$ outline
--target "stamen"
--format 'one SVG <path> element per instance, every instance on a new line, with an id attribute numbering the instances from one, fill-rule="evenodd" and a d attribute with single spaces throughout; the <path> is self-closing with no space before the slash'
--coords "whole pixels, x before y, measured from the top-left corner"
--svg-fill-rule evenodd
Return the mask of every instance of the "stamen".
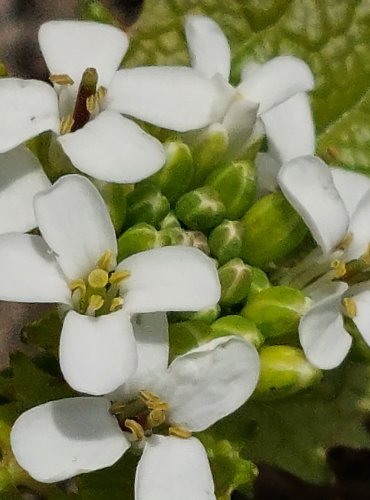
<path id="1" fill-rule="evenodd" d="M 339 259 L 335 259 L 337 260 L 332 261 L 331 266 L 335 273 L 335 277 L 338 278 L 339 278 L 343 277 L 346 273 L 346 267 L 345 262 Z"/>
<path id="2" fill-rule="evenodd" d="M 68 115 L 64 117 L 63 117 L 60 123 L 60 134 L 63 135 L 71 132 L 73 126 L 75 121 L 72 115 Z"/>
<path id="3" fill-rule="evenodd" d="M 164 410 L 154 409 L 149 414 L 147 418 L 147 421 L 150 428 L 151 428 L 157 427 L 161 425 L 165 422 L 165 412 Z"/>
<path id="4" fill-rule="evenodd" d="M 68 284 L 69 288 L 72 292 L 78 290 L 81 292 L 81 295 L 85 295 L 86 293 L 86 285 L 83 279 L 77 279 L 72 281 Z"/>
<path id="5" fill-rule="evenodd" d="M 338 245 L 339 249 L 344 250 L 348 247 L 351 242 L 353 238 L 353 237 L 352 233 L 348 233 Z"/>
<path id="6" fill-rule="evenodd" d="M 122 297 L 115 297 L 114 299 L 113 297 L 109 310 L 111 312 L 113 312 L 121 308 L 123 304 L 123 300 Z"/>
<path id="7" fill-rule="evenodd" d="M 361 255 L 361 259 L 367 264 L 370 265 L 370 243 L 368 243 L 368 247 L 366 252 L 362 257 Z"/>
<path id="8" fill-rule="evenodd" d="M 96 94 L 98 101 L 101 102 L 105 97 L 107 93 L 107 89 L 105 87 L 101 86 L 100 86 L 99 87 Z"/>
<path id="9" fill-rule="evenodd" d="M 94 316 L 96 311 L 97 311 L 102 307 L 104 303 L 104 299 L 99 295 L 92 295 L 89 300 L 86 312 L 87 315 Z"/>
<path id="10" fill-rule="evenodd" d="M 146 403 L 153 400 L 157 400 L 160 401 L 160 399 L 157 395 L 150 391 L 144 390 L 140 390 L 139 393 L 139 397 Z"/>
<path id="11" fill-rule="evenodd" d="M 132 419 L 126 419 L 124 423 L 125 427 L 127 427 L 131 432 L 135 438 L 136 440 L 140 440 L 144 438 L 145 436 L 145 432 L 143 428 L 139 423 Z"/>
<path id="12" fill-rule="evenodd" d="M 146 402 L 147 407 L 151 410 L 156 410 L 165 411 L 169 410 L 170 407 L 168 403 L 160 400 L 151 400 Z"/>
<path id="13" fill-rule="evenodd" d="M 86 107 L 89 113 L 92 114 L 95 110 L 97 106 L 98 103 L 96 94 L 89 96 L 86 100 Z"/>
<path id="14" fill-rule="evenodd" d="M 177 437 L 184 439 L 190 438 L 192 435 L 192 433 L 186 429 L 176 426 L 171 426 L 173 427 L 169 427 L 169 435 Z"/>
<path id="15" fill-rule="evenodd" d="M 97 264 L 97 266 L 101 269 L 108 271 L 111 267 L 112 260 L 113 256 L 113 254 L 111 250 L 106 250 L 103 254 L 101 258 L 99 260 Z"/>
<path id="16" fill-rule="evenodd" d="M 103 288 L 107 285 L 109 276 L 107 271 L 103 269 L 93 269 L 88 276 L 88 283 L 91 287 L 96 289 Z"/>
<path id="17" fill-rule="evenodd" d="M 126 406 L 124 403 L 120 402 L 113 402 L 109 410 L 112 415 L 118 415 L 124 411 Z"/>
<path id="18" fill-rule="evenodd" d="M 357 312 L 357 307 L 354 299 L 352 298 L 344 298 L 343 301 L 342 301 L 345 313 L 348 318 L 353 318 L 356 316 Z"/>
<path id="19" fill-rule="evenodd" d="M 64 85 L 73 85 L 74 81 L 73 80 L 69 75 L 65 74 L 51 74 L 49 77 L 49 81 L 55 84 Z"/>
<path id="20" fill-rule="evenodd" d="M 122 270 L 124 271 L 119 271 L 113 272 L 109 278 L 109 283 L 113 284 L 117 284 L 119 283 L 130 276 L 130 272 L 126 270 Z"/>

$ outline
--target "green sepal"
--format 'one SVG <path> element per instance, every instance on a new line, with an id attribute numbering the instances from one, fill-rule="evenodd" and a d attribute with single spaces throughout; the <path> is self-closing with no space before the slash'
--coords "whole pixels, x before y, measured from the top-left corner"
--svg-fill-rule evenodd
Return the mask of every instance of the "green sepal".
<path id="1" fill-rule="evenodd" d="M 165 197 L 157 186 L 148 182 L 136 186 L 136 188 L 127 195 L 127 224 L 130 226 L 144 222 L 157 227 L 160 222 L 168 213 L 170 209 L 170 205 L 168 199 Z"/>
<path id="2" fill-rule="evenodd" d="M 273 193 L 258 200 L 247 212 L 241 220 L 243 231 L 243 246 L 242 255 L 244 260 L 249 263 L 256 266 L 263 266 L 271 262 L 286 256 L 296 248 L 301 242 L 307 233 L 307 229 L 301 218 L 284 197 L 281 193 Z"/>
<path id="3" fill-rule="evenodd" d="M 257 387 L 254 393 L 254 398 L 273 399 L 290 396 L 319 382 L 322 375 L 321 370 L 315 367 L 308 362 L 302 350 L 297 348 L 285 345 L 277 345 L 275 346 L 264 346 L 260 352 L 260 375 Z"/>
<path id="4" fill-rule="evenodd" d="M 249 319 L 239 315 L 228 315 L 220 318 L 211 324 L 211 327 L 214 333 L 212 338 L 234 335 L 240 336 L 247 341 L 252 343 L 258 350 L 264 342 L 264 337 L 254 323 Z"/>
<path id="5" fill-rule="evenodd" d="M 210 229 L 218 225 L 225 217 L 225 207 L 220 199 L 216 190 L 210 186 L 205 186 L 196 189 L 183 195 L 177 202 L 175 211 L 177 218 L 189 228 L 195 230 L 205 230 Z"/>
<path id="6" fill-rule="evenodd" d="M 302 315 L 309 309 L 309 301 L 302 292 L 296 289 L 283 286 L 275 286 L 263 290 L 259 293 L 251 297 L 249 301 L 241 311 L 241 315 L 253 321 L 261 331 L 265 338 L 287 338 L 297 334 L 299 322 Z"/>
<path id="7" fill-rule="evenodd" d="M 239 258 L 235 258 L 225 264 L 218 269 L 218 273 L 221 286 L 221 293 L 220 304 L 223 306 L 233 306 L 243 301 L 248 294 L 249 289 L 252 277 L 252 272 L 251 267 L 247 265 Z"/>
<path id="8" fill-rule="evenodd" d="M 221 265 L 236 257 L 240 257 L 242 253 L 242 227 L 239 221 L 224 220 L 223 222 L 212 230 L 208 239 L 208 243 L 210 248 L 211 254 L 216 257 Z"/>
<path id="9" fill-rule="evenodd" d="M 105 183 L 99 183 L 98 187 L 101 194 L 107 206 L 115 231 L 117 235 L 120 234 L 124 226 L 126 220 L 127 210 L 127 203 L 126 199 L 127 187 L 121 184 Z"/>
<path id="10" fill-rule="evenodd" d="M 194 175 L 194 167 L 192 155 L 189 147 L 183 143 L 178 141 L 174 141 L 165 144 L 167 159 L 165 165 L 155 174 L 149 178 L 149 181 L 158 186 L 162 192 L 167 198 L 172 205 L 184 194 L 191 189 Z"/>
<path id="11" fill-rule="evenodd" d="M 169 317 L 170 321 L 174 322 L 191 321 L 200 321 L 207 324 L 211 324 L 219 317 L 221 310 L 220 306 L 217 303 L 215 306 L 195 312 L 175 312 L 169 313 Z"/>
<path id="12" fill-rule="evenodd" d="M 146 223 L 139 223 L 125 231 L 118 239 L 118 262 L 131 255 L 143 251 L 168 245 L 169 241 L 166 236 L 157 231 L 154 227 Z"/>
<path id="13" fill-rule="evenodd" d="M 205 184 L 211 186 L 218 192 L 220 200 L 222 201 L 226 209 L 225 214 L 226 218 L 231 219 L 239 219 L 252 204 L 255 199 L 256 193 L 256 184 L 255 167 L 250 161 L 234 161 L 225 165 L 221 165 L 212 171 L 205 181 Z"/>

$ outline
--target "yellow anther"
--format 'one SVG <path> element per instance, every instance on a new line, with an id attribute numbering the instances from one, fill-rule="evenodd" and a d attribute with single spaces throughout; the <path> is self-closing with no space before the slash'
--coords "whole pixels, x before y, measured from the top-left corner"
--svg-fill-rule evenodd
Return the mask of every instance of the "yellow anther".
<path id="1" fill-rule="evenodd" d="M 98 267 L 101 269 L 109 271 L 112 265 L 113 255 L 112 251 L 110 250 L 106 250 L 101 257 L 97 263 L 97 267 Z"/>
<path id="2" fill-rule="evenodd" d="M 337 259 L 333 261 L 332 260 L 331 267 L 335 273 L 335 277 L 338 278 L 339 278 L 343 277 L 346 273 L 346 266 L 344 261 Z"/>
<path id="3" fill-rule="evenodd" d="M 92 295 L 89 299 L 88 305 L 86 310 L 86 314 L 92 316 L 94 316 L 96 311 L 97 311 L 102 307 L 104 303 L 104 299 L 99 295 Z"/>
<path id="4" fill-rule="evenodd" d="M 112 415 L 118 415 L 123 412 L 125 408 L 125 404 L 121 402 L 113 402 L 109 410 Z"/>
<path id="5" fill-rule="evenodd" d="M 74 81 L 73 80 L 69 75 L 65 74 L 53 74 L 49 76 L 49 81 L 55 84 L 64 85 L 73 85 Z"/>
<path id="6" fill-rule="evenodd" d="M 344 238 L 338 245 L 339 249 L 345 250 L 349 245 L 351 242 L 353 238 L 353 237 L 352 233 L 348 233 Z"/>
<path id="7" fill-rule="evenodd" d="M 114 299 L 113 297 L 109 310 L 111 312 L 113 312 L 121 308 L 123 304 L 123 299 L 120 297 L 115 297 Z"/>
<path id="8" fill-rule="evenodd" d="M 103 269 L 94 269 L 94 270 L 90 272 L 87 279 L 88 283 L 91 287 L 96 289 L 103 288 L 107 285 L 109 277 L 107 271 Z"/>
<path id="9" fill-rule="evenodd" d="M 357 311 L 357 307 L 354 299 L 352 298 L 344 298 L 342 303 L 347 317 L 352 318 L 356 316 Z"/>
<path id="10" fill-rule="evenodd" d="M 160 401 L 160 399 L 157 395 L 150 391 L 144 390 L 140 390 L 139 392 L 139 396 L 145 403 L 155 400 Z"/>
<path id="11" fill-rule="evenodd" d="M 96 94 L 92 94 L 94 95 L 90 95 L 86 100 L 86 107 L 88 111 L 90 114 L 94 112 L 96 108 L 98 103 Z"/>
<path id="12" fill-rule="evenodd" d="M 78 279 L 71 281 L 69 284 L 69 289 L 73 292 L 77 290 L 80 291 L 81 295 L 85 295 L 86 291 L 86 285 L 83 279 Z"/>
<path id="13" fill-rule="evenodd" d="M 143 428 L 139 423 L 134 420 L 130 419 L 126 419 L 124 423 L 125 427 L 129 429 L 136 440 L 140 440 L 144 438 L 145 434 L 145 432 Z"/>
<path id="14" fill-rule="evenodd" d="M 165 422 L 165 412 L 164 410 L 154 409 L 149 414 L 147 418 L 147 421 L 150 428 L 151 428 L 157 427 L 161 425 Z"/>
<path id="15" fill-rule="evenodd" d="M 121 270 L 123 271 L 119 271 L 113 272 L 109 278 L 109 282 L 112 284 L 117 284 L 119 283 L 130 276 L 130 272 L 125 270 Z"/>
<path id="16" fill-rule="evenodd" d="M 68 133 L 71 132 L 74 122 L 72 115 L 68 115 L 64 117 L 63 117 L 60 124 L 60 134 L 63 135 Z"/>
<path id="17" fill-rule="evenodd" d="M 107 93 L 107 89 L 105 87 L 101 86 L 100 86 L 97 91 L 96 95 L 99 102 L 101 102 L 105 97 Z"/>
<path id="18" fill-rule="evenodd" d="M 146 402 L 148 409 L 155 410 L 165 411 L 169 410 L 170 407 L 168 403 L 160 400 L 150 400 Z"/>
<path id="19" fill-rule="evenodd" d="M 177 437 L 184 439 L 190 438 L 192 435 L 192 433 L 186 429 L 183 428 L 178 426 L 171 426 L 173 427 L 169 427 L 169 435 Z"/>

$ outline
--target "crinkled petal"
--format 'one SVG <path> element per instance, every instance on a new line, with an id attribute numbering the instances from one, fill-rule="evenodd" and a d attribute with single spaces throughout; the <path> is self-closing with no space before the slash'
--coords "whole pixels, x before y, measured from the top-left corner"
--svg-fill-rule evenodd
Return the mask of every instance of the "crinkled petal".
<path id="1" fill-rule="evenodd" d="M 51 86 L 44 82 L 33 80 L 26 80 L 15 78 L 0 78 L 0 107 L 1 111 L 0 130 L 0 153 L 8 151 L 43 132 L 49 130 L 56 132 L 59 130 L 59 116 L 57 94 Z"/>
<path id="2" fill-rule="evenodd" d="M 152 66 L 121 70 L 117 72 L 108 91 L 106 102 L 106 107 L 168 129 L 184 132 L 189 130 L 201 128 L 211 123 L 213 108 L 216 104 L 217 92 L 212 82 L 203 78 L 193 68 L 183 67 L 156 67 Z"/>
<path id="3" fill-rule="evenodd" d="M 282 163 L 284 163 L 301 156 L 310 155 L 314 155 L 315 149 L 315 133 L 309 98 L 305 93 L 300 92 L 262 115 L 262 120 L 264 124 L 268 141 L 269 153 Z"/>
<path id="4" fill-rule="evenodd" d="M 322 369 L 331 369 L 336 367 L 343 361 L 349 350 L 352 342 L 352 338 L 345 330 L 343 324 L 343 320 L 340 309 L 342 296 L 348 287 L 345 283 L 339 282 L 332 282 L 325 287 L 322 294 L 325 298 L 316 303 L 301 319 L 299 327 L 299 335 L 301 344 L 307 358 L 314 365 Z"/>
<path id="5" fill-rule="evenodd" d="M 220 419 L 232 413 L 244 403 L 252 394 L 256 386 L 259 375 L 259 356 L 254 346 L 238 337 L 229 336 L 215 339 L 204 345 L 176 358 L 169 367 L 166 375 L 158 384 L 157 393 L 171 406 L 168 415 L 168 420 L 173 423 L 195 432 L 204 430 Z"/>
<path id="6" fill-rule="evenodd" d="M 136 470 L 135 487 L 135 500 L 216 500 L 212 476 L 206 452 L 200 441 L 195 438 L 183 439 L 173 437 L 156 435 L 149 438 Z"/>
<path id="7" fill-rule="evenodd" d="M 341 197 L 346 207 L 346 208 L 349 215 L 351 218 L 358 204 L 365 194 L 370 191 L 370 178 L 366 175 L 357 172 L 345 170 L 341 168 L 332 168 L 331 171 L 335 186 Z"/>
<path id="8" fill-rule="evenodd" d="M 37 226 L 33 208 L 33 198 L 37 193 L 46 189 L 52 185 L 43 171 L 37 158 L 26 147 L 20 146 L 6 153 L 0 154 L 0 234 L 14 231 L 21 232 L 25 232 L 29 231 Z"/>
<path id="9" fill-rule="evenodd" d="M 222 125 L 227 129 L 229 140 L 228 153 L 230 157 L 234 157 L 243 150 L 246 146 L 253 130 L 256 120 L 258 107 L 255 103 L 242 100 L 235 100 L 228 110 L 223 120 Z"/>
<path id="10" fill-rule="evenodd" d="M 104 111 L 82 128 L 75 132 L 60 136 L 58 140 L 75 167 L 93 177 L 110 182 L 125 183 L 137 182 L 152 175 L 162 167 L 166 159 L 163 147 L 159 141 L 145 132 L 134 122 L 113 111 Z"/>
<path id="11" fill-rule="evenodd" d="M 37 481 L 48 483 L 58 482 L 80 474 L 104 468 L 113 465 L 125 452 L 131 445 L 120 429 L 116 420 L 109 412 L 109 401 L 105 398 L 96 398 L 82 397 L 54 401 L 35 407 L 22 414 L 16 421 L 11 432 L 11 442 L 12 450 L 19 464 Z"/>
<path id="12" fill-rule="evenodd" d="M 99 77 L 98 84 L 107 88 L 128 48 L 128 39 L 126 34 L 121 30 L 110 25 L 93 22 L 66 20 L 68 21 L 50 21 L 43 24 L 39 31 L 39 44 L 46 63 L 51 74 L 68 74 L 74 81 L 74 87 L 78 88 L 82 75 L 86 68 L 96 68 Z"/>
<path id="13" fill-rule="evenodd" d="M 122 309 L 99 317 L 93 317 L 79 314 L 74 311 L 70 311 L 65 318 L 61 335 L 59 349 L 61 370 L 68 384 L 77 391 L 94 395 L 108 394 L 116 389 L 126 381 L 134 372 L 137 366 L 137 356 L 135 340 L 130 319 Z"/>
<path id="14" fill-rule="evenodd" d="M 20 302 L 45 303 L 70 303 L 70 292 L 65 279 L 54 257 L 43 240 L 40 236 L 17 233 L 7 233 L 0 236 L 0 300 Z"/>
<path id="15" fill-rule="evenodd" d="M 114 266 L 117 252 L 117 244 L 114 229 L 106 207 L 103 200 L 95 186 L 87 179 L 79 175 L 70 175 L 61 178 L 54 184 L 52 188 L 36 196 L 34 203 L 36 216 L 40 230 L 45 240 L 54 252 L 61 267 L 69 280 L 84 278 L 96 267 L 98 261 L 106 250 L 110 250 L 112 254 L 112 266 Z"/>
<path id="16" fill-rule="evenodd" d="M 291 160 L 281 168 L 278 177 L 278 182 L 285 196 L 302 218 L 309 228 L 315 240 L 325 253 L 331 253 L 345 236 L 348 227 L 349 219 L 345 206 L 336 189 L 328 166 L 319 158 L 311 156 L 307 156 Z"/>
<path id="17" fill-rule="evenodd" d="M 370 240 L 370 226 L 369 222 L 370 218 L 370 192 L 368 190 L 358 203 L 356 208 L 350 220 L 348 231 L 351 237 L 348 241 L 348 245 L 345 249 L 343 257 L 344 261 L 349 261 L 353 259 L 356 259 L 368 253 Z"/>
<path id="18" fill-rule="evenodd" d="M 215 305 L 220 297 L 220 286 L 217 271 L 213 261 L 198 249 L 181 246 L 173 246 L 154 249 L 132 255 L 120 263 L 116 270 L 126 270 L 130 272 L 130 276 L 121 283 L 121 292 L 124 298 L 124 308 L 130 313 L 168 311 L 195 311 Z"/>
<path id="19" fill-rule="evenodd" d="M 231 57 L 230 48 L 226 37 L 217 23 L 209 17 L 198 15 L 191 15 L 186 17 L 185 26 L 185 31 L 189 50 L 191 55 L 192 67 L 206 78 L 211 78 L 218 73 L 222 75 L 225 80 L 229 80 Z"/>
<path id="20" fill-rule="evenodd" d="M 240 83 L 238 90 L 246 99 L 260 104 L 259 110 L 259 114 L 263 114 L 273 107 L 288 99 L 299 92 L 306 92 L 312 90 L 314 85 L 313 75 L 307 64 L 302 60 L 292 56 L 280 56 L 272 59 L 264 64 L 257 70 L 250 72 L 247 78 Z"/>
<path id="21" fill-rule="evenodd" d="M 257 172 L 257 187 L 258 191 L 261 195 L 269 192 L 273 192 L 277 190 L 279 186 L 278 185 L 277 179 L 281 166 L 281 164 L 277 161 L 268 153 L 258 153 L 255 161 Z"/>
<path id="22" fill-rule="evenodd" d="M 364 282 L 360 284 L 358 292 L 353 287 L 355 292 L 352 296 L 353 301 L 354 300 L 356 308 L 356 314 L 352 319 L 355 324 L 360 332 L 366 343 L 370 346 L 370 282 Z"/>

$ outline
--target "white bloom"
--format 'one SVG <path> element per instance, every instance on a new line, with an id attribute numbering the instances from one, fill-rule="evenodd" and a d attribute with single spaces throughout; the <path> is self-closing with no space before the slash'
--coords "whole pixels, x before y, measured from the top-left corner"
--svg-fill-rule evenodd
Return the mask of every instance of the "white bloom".
<path id="1" fill-rule="evenodd" d="M 55 132 L 63 149 L 76 168 L 96 178 L 112 182 L 129 183 L 148 177 L 161 168 L 165 160 L 165 153 L 159 141 L 144 132 L 140 127 L 120 113 L 150 121 L 159 125 L 165 120 L 168 128 L 175 128 L 179 120 L 183 120 L 183 128 L 195 128 L 208 124 L 213 98 L 211 85 L 187 68 L 137 68 L 126 72 L 116 71 L 128 47 L 128 39 L 124 32 L 112 26 L 90 22 L 68 21 L 51 21 L 42 25 L 39 32 L 39 44 L 54 83 L 55 90 L 44 82 L 14 78 L 1 78 L 0 83 L 0 106 L 2 113 L 0 128 L 0 152 L 5 152 L 48 129 Z M 97 72 L 98 83 L 93 85 L 93 96 L 88 95 L 89 101 L 79 86 L 84 73 L 89 68 Z M 138 99 L 132 101 L 126 90 L 134 84 Z M 144 80 L 141 86 L 130 77 L 138 73 Z"/>
<path id="2" fill-rule="evenodd" d="M 70 310 L 65 317 L 60 342 L 60 361 L 62 371 L 68 383 L 76 390 L 92 394 L 104 394 L 113 390 L 125 381 L 136 368 L 136 349 L 129 315 L 140 312 L 171 311 L 196 311 L 216 304 L 220 296 L 220 287 L 215 264 L 199 250 L 187 247 L 170 247 L 155 249 L 133 255 L 116 264 L 117 244 L 114 230 L 103 200 L 91 182 L 78 174 L 60 178 L 49 190 L 37 195 L 34 202 L 36 219 L 42 236 L 13 233 L 0 235 L 0 300 L 23 302 L 45 302 L 65 304 Z"/>
<path id="3" fill-rule="evenodd" d="M 213 122 L 221 124 L 228 133 L 229 141 L 229 148 L 235 153 L 245 146 L 255 125 L 256 117 L 261 117 L 268 130 L 269 116 L 270 111 L 280 104 L 288 100 L 291 112 L 296 116 L 297 110 L 303 104 L 290 100 L 295 94 L 312 90 L 314 82 L 311 71 L 303 61 L 291 56 L 283 56 L 277 57 L 262 65 L 248 66 L 248 70 L 243 72 L 241 83 L 234 89 L 229 82 L 231 59 L 230 48 L 227 39 L 218 25 L 210 18 L 196 15 L 186 17 L 185 31 L 192 62 L 192 67 L 201 75 L 213 83 L 218 93 L 218 98 L 215 104 Z"/>
<path id="4" fill-rule="evenodd" d="M 136 471 L 135 500 L 215 500 L 213 482 L 205 450 L 197 438 L 187 437 L 190 433 L 204 430 L 220 419 L 234 411 L 246 401 L 256 386 L 259 370 L 259 359 L 255 348 L 239 337 L 225 337 L 216 339 L 175 359 L 168 367 L 168 343 L 166 319 L 164 314 L 138 315 L 134 330 L 138 345 L 139 359 L 138 370 L 129 382 L 114 394 L 115 403 L 105 398 L 75 398 L 50 402 L 27 411 L 15 422 L 11 435 L 11 443 L 14 454 L 20 465 L 39 481 L 50 483 L 109 466 L 116 462 L 129 448 L 134 437 L 142 439 L 137 443 L 144 449 Z M 156 430 L 160 425 L 165 436 L 156 434 Z M 134 418 L 142 424 L 135 426 Z"/>

